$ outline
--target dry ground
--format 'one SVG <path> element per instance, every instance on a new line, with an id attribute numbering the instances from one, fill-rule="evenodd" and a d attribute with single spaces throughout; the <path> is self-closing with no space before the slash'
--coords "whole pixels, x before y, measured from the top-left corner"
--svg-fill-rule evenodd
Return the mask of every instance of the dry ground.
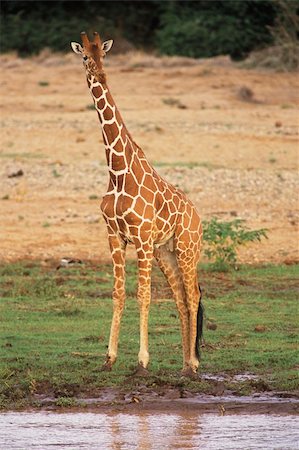
<path id="1" fill-rule="evenodd" d="M 246 220 L 250 228 L 269 228 L 269 240 L 242 250 L 240 256 L 242 261 L 252 263 L 261 261 L 288 262 L 298 261 L 298 104 L 298 74 L 278 73 L 242 69 L 223 57 L 201 61 L 178 58 L 160 58 L 134 53 L 122 56 L 112 56 L 107 58 L 107 70 L 109 85 L 131 133 L 161 174 L 187 192 L 205 220 L 217 214 L 223 221 L 238 217 Z M 109 253 L 104 222 L 100 215 L 99 201 L 107 186 L 107 175 L 102 139 L 95 111 L 91 107 L 91 100 L 86 84 L 84 72 L 80 58 L 72 54 L 61 56 L 44 53 L 38 57 L 22 60 L 10 55 L 0 56 L 1 85 L 0 216 L 0 259 L 7 260 L 34 258 L 46 259 L 67 256 L 92 259 L 109 259 Z M 24 175 L 17 177 L 8 177 L 21 169 Z"/>

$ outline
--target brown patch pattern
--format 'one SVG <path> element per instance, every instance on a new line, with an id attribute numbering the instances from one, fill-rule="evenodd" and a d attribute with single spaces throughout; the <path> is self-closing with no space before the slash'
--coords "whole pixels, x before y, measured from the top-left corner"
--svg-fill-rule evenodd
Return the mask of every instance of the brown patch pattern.
<path id="1" fill-rule="evenodd" d="M 107 357 L 105 365 L 110 368 L 116 359 L 120 324 L 125 302 L 125 250 L 128 243 L 134 243 L 137 252 L 138 262 L 138 291 L 137 295 L 140 309 L 140 349 L 138 357 L 139 363 L 145 369 L 149 363 L 148 342 L 148 319 L 151 296 L 151 276 L 152 262 L 154 255 L 172 290 L 180 316 L 183 348 L 183 370 L 196 372 L 199 364 L 195 349 L 197 329 L 197 314 L 200 298 L 197 275 L 197 264 L 199 260 L 202 240 L 202 230 L 200 218 L 194 206 L 184 193 L 162 179 L 147 161 L 143 152 L 133 140 L 126 128 L 106 84 L 106 78 L 100 78 L 99 74 L 103 73 L 102 66 L 96 71 L 96 64 L 90 56 L 85 66 L 88 85 L 101 123 L 110 177 L 108 191 L 103 198 L 101 205 L 102 212 L 107 224 L 108 236 L 114 268 L 113 315 Z"/>

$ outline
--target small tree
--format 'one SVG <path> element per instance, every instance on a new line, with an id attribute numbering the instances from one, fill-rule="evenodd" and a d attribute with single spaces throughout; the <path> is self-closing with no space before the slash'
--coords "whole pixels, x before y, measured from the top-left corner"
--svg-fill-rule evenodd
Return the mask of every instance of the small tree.
<path id="1" fill-rule="evenodd" d="M 211 268 L 216 271 L 226 271 L 230 268 L 236 266 L 237 260 L 237 248 L 240 246 L 250 242 L 260 241 L 262 237 L 267 238 L 267 229 L 250 230 L 244 225 L 244 221 L 240 219 L 236 219 L 228 222 L 221 222 L 215 216 L 209 221 L 203 221 L 204 242 L 205 248 L 204 253 L 212 263 Z"/>

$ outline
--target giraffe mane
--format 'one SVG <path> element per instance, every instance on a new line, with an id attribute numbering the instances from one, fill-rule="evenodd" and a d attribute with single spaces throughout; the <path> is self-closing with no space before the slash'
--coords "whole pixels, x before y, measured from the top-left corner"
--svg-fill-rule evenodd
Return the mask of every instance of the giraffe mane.
<path id="1" fill-rule="evenodd" d="M 95 80 L 101 83 L 106 83 L 106 75 L 102 68 L 99 68 L 95 61 L 94 61 L 92 57 L 90 57 L 88 62 L 87 65 L 88 70 L 95 78 Z"/>

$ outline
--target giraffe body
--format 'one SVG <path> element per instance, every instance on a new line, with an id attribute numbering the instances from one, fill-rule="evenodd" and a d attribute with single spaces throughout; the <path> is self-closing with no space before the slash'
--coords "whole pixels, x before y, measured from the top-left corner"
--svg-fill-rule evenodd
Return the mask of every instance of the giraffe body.
<path id="1" fill-rule="evenodd" d="M 149 361 L 148 344 L 148 318 L 151 294 L 150 289 L 152 262 L 155 257 L 172 290 L 180 316 L 183 348 L 183 372 L 196 372 L 199 364 L 196 348 L 196 339 L 198 335 L 197 321 L 199 309 L 200 295 L 197 276 L 197 265 L 200 255 L 202 236 L 202 226 L 197 210 L 184 193 L 163 179 L 148 162 L 142 150 L 132 139 L 114 102 L 106 82 L 106 77 L 102 67 L 102 59 L 111 46 L 111 41 L 101 43 L 99 36 L 96 32 L 94 42 L 89 42 L 86 34 L 82 34 L 83 49 L 80 44 L 72 43 L 73 50 L 83 56 L 88 85 L 100 120 L 105 148 L 109 175 L 108 189 L 102 200 L 101 209 L 107 225 L 108 235 L 114 270 L 113 313 L 107 357 L 104 367 L 110 370 L 116 359 L 120 324 L 125 302 L 125 250 L 128 243 L 133 244 L 136 248 L 138 263 L 138 290 L 137 295 L 140 312 L 140 349 L 138 357 L 139 365 L 146 370 Z"/>

